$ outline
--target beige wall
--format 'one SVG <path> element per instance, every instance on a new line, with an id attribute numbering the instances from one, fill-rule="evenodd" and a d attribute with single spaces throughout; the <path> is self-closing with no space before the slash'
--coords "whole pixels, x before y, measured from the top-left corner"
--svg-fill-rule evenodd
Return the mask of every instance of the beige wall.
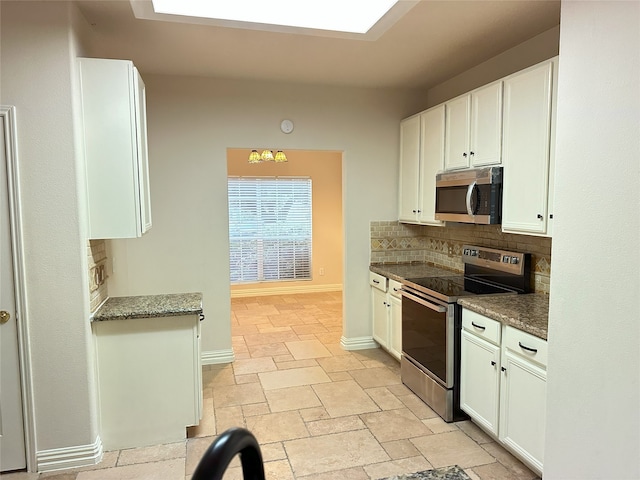
<path id="1" fill-rule="evenodd" d="M 239 176 L 306 176 L 312 179 L 312 281 L 302 281 L 268 282 L 232 285 L 232 295 L 280 293 L 310 291 L 337 290 L 341 288 L 343 273 L 342 262 L 343 258 L 342 207 L 342 152 L 291 150 L 285 151 L 289 162 L 283 163 L 266 162 L 250 165 L 247 160 L 250 149 L 246 149 L 228 149 L 227 154 L 227 163 L 228 175 Z M 320 269 L 324 270 L 324 275 L 320 275 Z M 264 146 L 257 150 L 262 151 Z"/>
<path id="2" fill-rule="evenodd" d="M 147 100 L 150 176 L 153 228 L 140 239 L 108 241 L 108 246 L 115 270 L 109 274 L 109 294 L 113 296 L 194 291 L 203 292 L 203 307 L 207 319 L 202 326 L 202 345 L 205 361 L 220 361 L 231 350 L 227 174 L 227 152 L 229 148 L 249 148 L 253 146 L 272 146 L 286 150 L 315 150 L 343 152 L 342 169 L 344 336 L 348 339 L 371 338 L 370 305 L 368 279 L 370 220 L 397 218 L 397 205 L 399 121 L 413 112 L 424 97 L 425 91 L 326 87 L 192 77 L 149 75 L 141 72 L 147 88 Z M 295 124 L 294 132 L 286 136 L 279 129 L 282 118 L 291 118 Z"/>
<path id="3" fill-rule="evenodd" d="M 82 54 L 82 37 L 88 26 L 71 2 L 19 2 L 1 1 L 1 99 L 2 105 L 16 105 L 18 156 L 22 205 L 27 301 L 26 320 L 29 332 L 28 346 L 33 388 L 32 404 L 36 428 L 34 440 L 38 461 L 66 447 L 76 448 L 73 455 L 88 456 L 98 434 L 94 365 L 89 317 L 89 290 L 81 161 L 76 121 L 76 55 Z"/>
<path id="4" fill-rule="evenodd" d="M 429 107 L 433 106 L 504 77 L 542 61 L 558 55 L 560 26 L 557 26 L 530 39 L 436 86 L 429 89 L 427 97 Z"/>

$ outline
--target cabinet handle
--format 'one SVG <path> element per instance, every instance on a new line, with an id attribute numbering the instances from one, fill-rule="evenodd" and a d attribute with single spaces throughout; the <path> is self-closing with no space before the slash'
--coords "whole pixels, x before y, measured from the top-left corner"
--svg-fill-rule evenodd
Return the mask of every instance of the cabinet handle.
<path id="1" fill-rule="evenodd" d="M 471 322 L 474 327 L 480 329 L 484 331 L 486 328 L 486 327 L 479 325 L 475 324 L 473 321 Z"/>
<path id="2" fill-rule="evenodd" d="M 496 365 L 496 362 L 495 361 L 491 361 L 491 365 L 494 366 Z"/>
<path id="3" fill-rule="evenodd" d="M 413 213 L 417 213 L 417 210 L 413 209 L 415 210 L 412 210 Z"/>
<path id="4" fill-rule="evenodd" d="M 537 217 L 538 219 L 542 220 L 544 218 L 542 214 L 538 214 Z"/>
<path id="5" fill-rule="evenodd" d="M 553 219 L 553 214 L 550 214 L 549 217 L 551 219 Z"/>
<path id="6" fill-rule="evenodd" d="M 537 353 L 538 350 L 534 348 L 528 347 L 524 345 L 520 342 L 519 341 L 519 346 L 524 350 L 529 351 L 533 353 Z"/>
<path id="7" fill-rule="evenodd" d="M 470 153 L 470 156 L 473 156 L 474 154 L 474 153 L 472 150 Z"/>
<path id="8" fill-rule="evenodd" d="M 467 153 L 465 151 L 463 154 L 463 157 L 467 158 L 465 157 L 467 157 Z"/>
<path id="9" fill-rule="evenodd" d="M 371 280 L 373 281 L 373 283 L 377 284 L 381 283 L 377 280 L 375 279 Z"/>
<path id="10" fill-rule="evenodd" d="M 398 292 L 399 290 L 398 289 L 394 287 L 394 289 L 393 287 L 394 292 Z"/>
<path id="11" fill-rule="evenodd" d="M 501 371 L 504 372 L 506 372 L 506 368 L 505 367 L 501 367 Z"/>
<path id="12" fill-rule="evenodd" d="M 200 313 L 199 316 L 199 321 L 204 321 L 205 319 L 205 315 L 202 313 Z"/>

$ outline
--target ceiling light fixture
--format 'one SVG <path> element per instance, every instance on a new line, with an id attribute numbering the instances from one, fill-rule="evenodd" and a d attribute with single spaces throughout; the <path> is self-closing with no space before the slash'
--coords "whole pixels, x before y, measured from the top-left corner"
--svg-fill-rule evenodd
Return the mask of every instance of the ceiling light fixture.
<path id="1" fill-rule="evenodd" d="M 274 155 L 272 150 L 265 149 L 261 154 L 254 148 L 250 153 L 248 157 L 248 162 L 251 163 L 274 162 L 279 163 L 289 162 L 285 154 L 282 150 L 277 150 L 277 153 Z"/>

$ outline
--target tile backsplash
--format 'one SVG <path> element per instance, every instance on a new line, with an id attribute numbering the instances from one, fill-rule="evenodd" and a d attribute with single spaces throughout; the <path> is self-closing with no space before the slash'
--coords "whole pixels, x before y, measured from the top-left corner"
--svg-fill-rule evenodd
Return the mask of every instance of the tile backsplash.
<path id="1" fill-rule="evenodd" d="M 89 240 L 87 245 L 88 265 L 88 275 L 90 295 L 90 309 L 93 313 L 102 302 L 108 298 L 108 292 L 106 278 L 106 265 L 107 261 L 106 248 L 106 244 L 105 240 Z"/>
<path id="2" fill-rule="evenodd" d="M 477 225 L 450 223 L 444 227 L 440 227 L 406 224 L 395 221 L 376 221 L 370 223 L 371 253 L 371 263 L 401 263 L 422 262 L 459 272 L 463 272 L 462 253 L 462 245 L 469 244 L 502 249 L 532 254 L 532 274 L 531 285 L 535 292 L 549 293 L 551 261 L 551 238 L 502 233 L 500 225 Z"/>

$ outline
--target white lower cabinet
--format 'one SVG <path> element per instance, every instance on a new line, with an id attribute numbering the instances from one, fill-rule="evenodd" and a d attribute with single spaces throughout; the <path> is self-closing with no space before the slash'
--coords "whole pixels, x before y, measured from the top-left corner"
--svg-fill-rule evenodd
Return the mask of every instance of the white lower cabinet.
<path id="1" fill-rule="evenodd" d="M 546 405 L 546 341 L 509 326 L 502 326 L 499 322 L 463 308 L 463 325 L 461 347 L 461 408 L 470 416 L 472 420 L 499 441 L 537 473 L 542 474 L 543 462 Z"/>
<path id="2" fill-rule="evenodd" d="M 370 278 L 369 282 L 371 286 L 373 337 L 376 342 L 393 356 L 399 360 L 401 355 L 401 310 L 400 283 L 373 272 L 370 272 Z"/>
<path id="3" fill-rule="evenodd" d="M 463 329 L 462 333 L 461 356 L 461 408 L 465 411 L 478 423 L 491 433 L 497 436 L 498 432 L 500 378 L 498 366 L 500 362 L 500 348 Z"/>
<path id="4" fill-rule="evenodd" d="M 200 323 L 198 315 L 175 316 L 101 321 L 94 321 L 92 325 L 95 343 L 101 438 L 105 450 L 114 450 L 184 441 L 186 437 L 186 427 L 199 424 L 202 411 L 202 382 L 200 356 Z"/>

